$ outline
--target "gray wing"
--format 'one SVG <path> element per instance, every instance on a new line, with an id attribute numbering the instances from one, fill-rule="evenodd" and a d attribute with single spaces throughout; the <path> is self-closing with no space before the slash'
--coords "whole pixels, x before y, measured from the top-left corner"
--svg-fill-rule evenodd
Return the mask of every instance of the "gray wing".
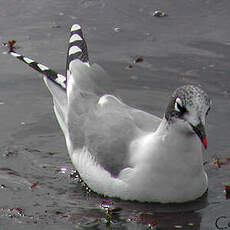
<path id="1" fill-rule="evenodd" d="M 40 64 L 29 58 L 10 50 L 8 53 L 17 58 L 45 76 L 44 80 L 53 97 L 55 114 L 65 136 L 70 157 L 78 148 L 87 147 L 91 153 L 100 164 L 114 175 L 118 175 L 121 170 L 129 165 L 129 151 L 130 143 L 144 133 L 153 131 L 159 126 L 161 119 L 152 115 L 128 106 L 123 103 L 113 96 L 107 95 L 111 93 L 111 79 L 100 66 L 95 64 L 90 67 L 88 58 L 87 47 L 80 26 L 76 24 L 72 26 L 71 31 L 67 56 L 67 77 L 57 73 L 46 66 Z"/>
<path id="2" fill-rule="evenodd" d="M 129 151 L 130 143 L 144 133 L 153 131 L 159 126 L 161 119 L 152 115 L 128 106 L 123 103 L 113 96 L 107 94 L 101 97 L 101 96 L 109 91 L 103 89 L 103 82 L 107 87 L 107 84 L 109 77 L 99 65 L 90 67 L 78 61 L 73 61 L 70 65 L 71 74 L 67 82 L 68 111 L 67 118 L 68 122 L 69 138 L 71 142 L 74 150 L 85 146 L 100 164 L 114 176 L 118 175 L 121 170 L 129 165 Z"/>
<path id="3" fill-rule="evenodd" d="M 53 97 L 54 109 L 56 116 L 65 137 L 68 149 L 70 155 L 74 154 L 75 150 L 80 148 L 87 147 L 90 152 L 101 165 L 115 176 L 124 168 L 129 166 L 129 149 L 130 143 L 144 133 L 154 131 L 160 123 L 161 119 L 145 112 L 128 106 L 123 103 L 113 96 L 108 95 L 111 91 L 111 79 L 99 65 L 94 64 L 90 67 L 87 63 L 77 59 L 70 62 L 69 66 L 70 74 L 67 81 L 65 76 L 58 74 L 54 71 L 28 58 L 16 53 L 11 52 L 12 55 L 23 61 L 33 68 L 45 75 L 44 80 Z M 106 99 L 106 103 L 99 103 L 102 99 Z"/>
<path id="4" fill-rule="evenodd" d="M 113 175 L 117 176 L 121 170 L 129 166 L 130 150 L 130 146 L 131 142 L 147 132 L 152 132 L 159 126 L 160 120 L 148 114 L 138 110 L 130 108 L 121 104 L 113 105 L 115 104 L 110 105 L 110 102 L 106 102 L 109 104 L 102 108 L 97 108 L 94 113 L 84 124 L 85 144 L 88 148 L 90 152 L 101 165 Z"/>

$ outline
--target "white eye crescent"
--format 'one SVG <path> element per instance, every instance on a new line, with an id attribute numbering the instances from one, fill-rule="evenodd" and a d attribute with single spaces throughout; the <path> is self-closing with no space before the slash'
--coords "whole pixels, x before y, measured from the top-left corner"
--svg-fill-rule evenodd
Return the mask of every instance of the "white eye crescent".
<path id="1" fill-rule="evenodd" d="M 183 108 L 183 105 L 181 100 L 179 97 L 177 98 L 176 99 L 174 107 L 175 111 L 180 112 L 181 112 L 181 109 L 179 108 Z"/>

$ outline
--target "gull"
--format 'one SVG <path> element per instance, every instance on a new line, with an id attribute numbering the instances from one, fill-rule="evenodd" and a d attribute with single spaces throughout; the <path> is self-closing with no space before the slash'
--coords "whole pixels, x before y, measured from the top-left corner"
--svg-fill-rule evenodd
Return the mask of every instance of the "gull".
<path id="1" fill-rule="evenodd" d="M 178 203 L 194 200 L 200 197 L 208 190 L 208 179 L 203 164 L 203 153 L 207 147 L 205 128 L 206 119 L 211 102 L 207 94 L 199 86 L 187 85 L 177 88 L 169 99 L 168 105 L 162 119 L 149 113 L 129 106 L 113 95 L 109 86 L 111 81 L 109 76 L 98 64 L 90 64 L 88 56 L 87 46 L 81 28 L 78 24 L 74 24 L 71 29 L 67 55 L 66 76 L 58 73 L 48 67 L 18 53 L 11 48 L 9 53 L 42 74 L 45 82 L 53 98 L 54 110 L 59 124 L 64 134 L 68 151 L 73 164 L 88 187 L 97 193 L 110 197 L 115 197 L 125 200 L 145 202 Z"/>

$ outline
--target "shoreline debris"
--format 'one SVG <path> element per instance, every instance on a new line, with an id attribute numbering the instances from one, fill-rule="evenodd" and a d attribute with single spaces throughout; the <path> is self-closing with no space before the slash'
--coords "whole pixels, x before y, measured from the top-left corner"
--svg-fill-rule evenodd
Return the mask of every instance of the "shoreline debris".
<path id="1" fill-rule="evenodd" d="M 158 17 L 164 17 L 168 16 L 166 13 L 160 10 L 156 10 L 153 12 L 153 16 Z"/>

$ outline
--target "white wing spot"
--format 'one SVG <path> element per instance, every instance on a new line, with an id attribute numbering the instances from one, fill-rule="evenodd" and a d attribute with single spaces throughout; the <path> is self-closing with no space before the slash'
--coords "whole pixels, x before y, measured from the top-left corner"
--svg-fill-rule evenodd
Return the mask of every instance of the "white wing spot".
<path id="1" fill-rule="evenodd" d="M 65 81 L 66 81 L 66 77 L 60 74 L 57 74 L 58 78 L 57 77 L 55 81 L 59 84 L 64 88 L 66 88 Z"/>
<path id="2" fill-rule="evenodd" d="M 34 62 L 35 61 L 29 58 L 25 57 L 22 59 L 27 63 L 29 64 Z"/>
<path id="3" fill-rule="evenodd" d="M 72 46 L 69 51 L 69 56 L 72 54 L 74 54 L 78 52 L 82 52 L 82 50 L 77 46 Z"/>
<path id="4" fill-rule="evenodd" d="M 15 57 L 20 57 L 21 55 L 17 53 L 14 52 L 10 52 L 11 55 Z"/>
<path id="5" fill-rule="evenodd" d="M 77 34 L 73 34 L 70 39 L 69 42 L 70 43 L 78 41 L 81 41 L 82 40 L 81 36 L 80 36 Z"/>
<path id="6" fill-rule="evenodd" d="M 37 66 L 43 71 L 48 70 L 50 69 L 46 66 L 41 64 L 37 64 Z"/>
<path id="7" fill-rule="evenodd" d="M 82 28 L 77 24 L 74 24 L 71 28 L 71 32 L 76 31 Z"/>

